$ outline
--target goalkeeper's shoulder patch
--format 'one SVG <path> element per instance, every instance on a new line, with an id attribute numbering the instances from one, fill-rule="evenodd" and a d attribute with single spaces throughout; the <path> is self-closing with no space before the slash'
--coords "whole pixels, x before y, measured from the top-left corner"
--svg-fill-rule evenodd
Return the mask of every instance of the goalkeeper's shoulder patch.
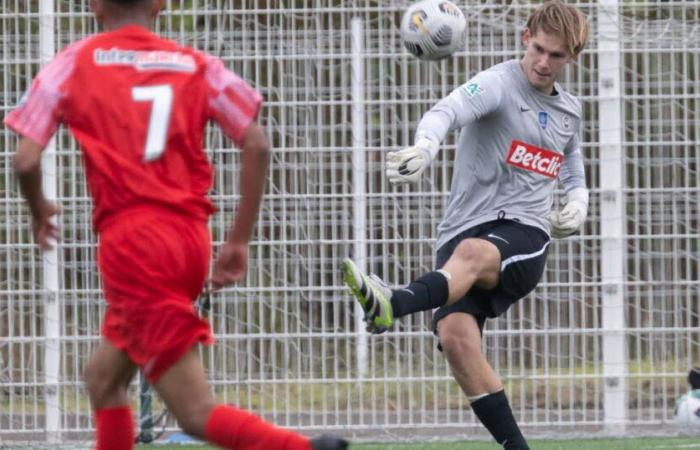
<path id="1" fill-rule="evenodd" d="M 481 84 L 476 81 L 471 81 L 464 85 L 463 85 L 462 89 L 466 94 L 467 96 L 472 97 L 479 95 L 484 92 L 484 88 L 481 85 Z"/>

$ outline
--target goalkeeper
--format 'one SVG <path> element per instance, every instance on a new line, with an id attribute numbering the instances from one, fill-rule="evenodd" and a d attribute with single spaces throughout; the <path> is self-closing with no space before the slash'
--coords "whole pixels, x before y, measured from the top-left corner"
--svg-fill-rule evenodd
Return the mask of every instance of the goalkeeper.
<path id="1" fill-rule="evenodd" d="M 520 60 L 506 61 L 480 73 L 436 104 L 419 122 L 414 146 L 387 155 L 386 174 L 392 184 L 399 185 L 417 182 L 436 154 L 448 131 L 460 129 L 450 197 L 437 236 L 437 270 L 421 276 L 404 288 L 392 291 L 377 277 L 364 275 L 350 259 L 343 262 L 345 282 L 364 309 L 369 331 L 380 333 L 391 327 L 395 319 L 415 312 L 435 309 L 433 326 L 456 380 L 468 398 L 474 412 L 504 449 L 529 449 L 516 422 L 499 378 L 482 353 L 482 335 L 485 319 L 500 316 L 514 303 L 534 289 L 543 273 L 550 237 L 563 238 L 578 231 L 587 215 L 588 199 L 579 136 L 581 105 L 577 99 L 563 90 L 556 80 L 568 63 L 573 61 L 584 47 L 588 31 L 586 17 L 578 10 L 557 0 L 542 4 L 529 18 L 522 35 L 524 54 Z M 562 211 L 551 211 L 553 192 L 557 178 L 566 190 L 568 200 Z"/>

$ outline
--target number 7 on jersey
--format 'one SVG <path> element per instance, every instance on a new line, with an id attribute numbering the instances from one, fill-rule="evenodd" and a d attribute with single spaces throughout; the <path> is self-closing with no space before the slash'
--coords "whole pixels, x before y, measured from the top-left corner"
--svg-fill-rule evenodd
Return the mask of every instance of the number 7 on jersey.
<path id="1" fill-rule="evenodd" d="M 132 99 L 139 102 L 148 101 L 152 103 L 143 158 L 144 161 L 148 162 L 156 160 L 161 156 L 165 149 L 166 139 L 169 126 L 169 120 L 172 107 L 173 93 L 170 85 L 164 84 L 165 85 L 143 86 L 136 86 L 132 88 Z"/>

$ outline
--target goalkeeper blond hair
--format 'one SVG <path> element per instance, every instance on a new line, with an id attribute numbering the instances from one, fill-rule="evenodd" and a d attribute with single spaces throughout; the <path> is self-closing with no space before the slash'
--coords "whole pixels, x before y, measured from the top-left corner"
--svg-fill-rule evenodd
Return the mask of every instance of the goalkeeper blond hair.
<path id="1" fill-rule="evenodd" d="M 572 57 L 576 57 L 581 52 L 585 45 L 588 37 L 589 28 L 586 16 L 578 9 L 559 0 L 549 0 L 535 10 L 529 18 L 526 25 L 532 35 L 535 35 L 540 29 L 548 34 L 553 34 L 562 37 L 565 41 L 567 50 Z"/>

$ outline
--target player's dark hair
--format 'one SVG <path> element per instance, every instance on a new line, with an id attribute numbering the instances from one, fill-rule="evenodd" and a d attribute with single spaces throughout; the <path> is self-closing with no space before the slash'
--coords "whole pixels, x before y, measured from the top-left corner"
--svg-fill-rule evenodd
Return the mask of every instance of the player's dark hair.
<path id="1" fill-rule="evenodd" d="M 107 0 L 107 2 L 118 6 L 127 7 L 135 6 L 141 4 L 145 3 L 146 0 Z"/>
<path id="2" fill-rule="evenodd" d="M 586 16 L 579 10 L 575 7 L 564 3 L 560 0 L 549 0 L 534 11 L 528 20 L 527 27 L 534 36 L 540 28 L 546 33 L 559 35 L 565 39 L 566 43 L 567 49 L 571 56 L 577 56 L 585 46 L 588 36 L 588 25 Z"/>

